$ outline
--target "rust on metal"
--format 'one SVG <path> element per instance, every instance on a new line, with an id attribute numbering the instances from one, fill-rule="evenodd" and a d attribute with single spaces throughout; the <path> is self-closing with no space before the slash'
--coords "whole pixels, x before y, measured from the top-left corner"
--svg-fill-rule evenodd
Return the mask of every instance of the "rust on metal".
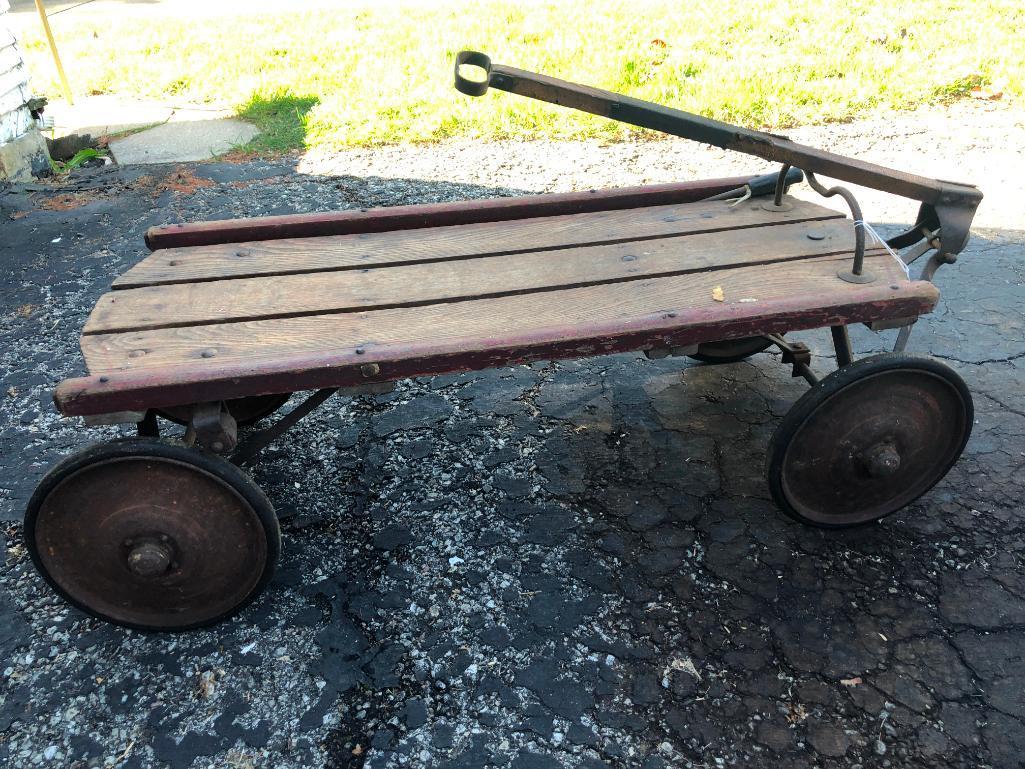
<path id="1" fill-rule="evenodd" d="M 35 551 L 44 573 L 73 601 L 90 612 L 123 624 L 151 629 L 192 627 L 226 614 L 248 597 L 262 577 L 267 558 L 267 542 L 263 527 L 252 508 L 227 482 L 195 466 L 163 457 L 138 455 L 97 461 L 62 478 L 45 497 L 34 520 Z"/>
<path id="2" fill-rule="evenodd" d="M 842 371 L 823 381 L 821 402 L 803 418 L 789 436 L 781 464 L 781 489 L 791 509 L 808 522 L 829 526 L 853 525 L 877 519 L 908 505 L 941 479 L 962 451 L 971 428 L 971 399 L 954 373 L 944 374 L 934 360 L 874 372 L 871 358 L 857 363 L 865 369 L 865 374 L 845 384 L 836 378 Z M 790 414 L 779 429 L 789 428 Z"/>
<path id="3" fill-rule="evenodd" d="M 237 446 L 237 423 L 225 406 L 224 401 L 212 401 L 195 404 L 192 408 L 185 439 L 188 444 L 194 442 L 217 454 L 228 454 Z"/>

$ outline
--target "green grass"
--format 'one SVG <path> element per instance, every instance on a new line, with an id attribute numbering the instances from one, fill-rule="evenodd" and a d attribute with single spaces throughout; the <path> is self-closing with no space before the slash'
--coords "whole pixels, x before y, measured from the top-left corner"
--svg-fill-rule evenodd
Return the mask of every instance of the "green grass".
<path id="1" fill-rule="evenodd" d="M 278 151 L 305 146 L 337 147 L 468 138 L 624 138 L 632 130 L 608 121 L 499 92 L 474 100 L 453 90 L 451 70 L 454 54 L 465 46 L 485 51 L 496 61 L 618 91 L 715 118 L 759 128 L 784 128 L 800 124 L 848 120 L 881 110 L 900 109 L 965 97 L 973 86 L 999 84 L 1006 99 L 1019 99 L 1025 87 L 1025 6 L 1018 0 L 903 0 L 899 3 L 862 0 L 716 0 L 712 2 L 617 0 L 531 2 L 527 0 L 481 0 L 475 3 L 354 2 L 341 9 L 261 11 L 248 17 L 217 15 L 190 20 L 167 15 L 151 23 L 72 12 L 55 16 L 52 24 L 75 91 L 231 105 L 266 131 L 258 148 Z M 36 87 L 55 97 L 60 93 L 43 37 L 31 33 L 23 42 Z"/>

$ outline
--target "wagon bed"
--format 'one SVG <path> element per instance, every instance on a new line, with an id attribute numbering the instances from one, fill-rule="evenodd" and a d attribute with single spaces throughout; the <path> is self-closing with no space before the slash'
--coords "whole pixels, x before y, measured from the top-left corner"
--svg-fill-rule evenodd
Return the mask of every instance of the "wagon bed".
<path id="1" fill-rule="evenodd" d="M 438 227 L 159 249 L 119 278 L 97 304 L 83 330 L 81 345 L 90 376 L 63 383 L 56 398 L 64 414 L 83 414 L 151 408 L 277 392 L 348 385 L 551 358 L 577 357 L 627 350 L 686 347 L 705 342 L 809 328 L 916 316 L 931 310 L 939 295 L 930 282 L 908 280 L 897 260 L 881 249 L 866 252 L 866 266 L 880 278 L 867 285 L 840 281 L 836 274 L 852 256 L 854 230 L 851 220 L 823 206 L 789 197 L 780 211 L 757 198 L 735 207 L 724 201 L 694 202 Z"/>

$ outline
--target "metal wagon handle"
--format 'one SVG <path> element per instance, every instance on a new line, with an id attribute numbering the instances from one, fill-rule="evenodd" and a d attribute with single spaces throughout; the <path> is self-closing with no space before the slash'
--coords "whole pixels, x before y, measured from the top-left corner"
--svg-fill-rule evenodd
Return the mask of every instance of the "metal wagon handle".
<path id="1" fill-rule="evenodd" d="M 484 95 L 488 90 L 491 73 L 491 61 L 489 56 L 481 52 L 465 50 L 457 54 L 454 71 L 456 89 L 469 96 L 478 97 Z M 461 74 L 459 69 L 463 66 L 473 66 L 484 70 L 487 77 L 482 81 L 470 80 Z"/>
<path id="2" fill-rule="evenodd" d="M 983 194 L 972 185 L 938 180 L 907 173 L 793 142 L 785 137 L 741 127 L 612 92 L 578 84 L 492 62 L 486 54 L 476 51 L 461 51 L 456 58 L 455 83 L 458 90 L 472 96 L 481 96 L 493 88 L 598 115 L 622 122 L 740 152 L 834 178 L 916 200 L 922 203 L 915 226 L 890 241 L 894 247 L 906 247 L 922 240 L 922 229 L 940 230 L 940 256 L 951 262 L 967 243 L 972 220 Z M 486 79 L 482 81 L 469 80 L 458 71 L 464 64 L 484 69 Z"/>

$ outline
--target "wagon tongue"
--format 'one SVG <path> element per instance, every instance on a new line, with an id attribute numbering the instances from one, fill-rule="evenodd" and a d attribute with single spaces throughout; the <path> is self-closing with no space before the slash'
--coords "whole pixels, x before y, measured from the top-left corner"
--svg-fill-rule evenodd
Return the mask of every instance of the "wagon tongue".
<path id="1" fill-rule="evenodd" d="M 744 128 L 615 93 L 491 62 L 487 55 L 476 51 L 462 51 L 457 55 L 455 65 L 455 88 L 470 96 L 483 96 L 491 87 L 605 117 L 622 122 L 740 152 L 823 175 L 920 201 L 922 205 L 914 231 L 908 234 L 920 240 L 920 229 L 940 230 L 940 253 L 950 260 L 966 246 L 971 222 L 983 195 L 974 186 L 937 180 L 902 172 L 796 143 L 785 137 Z M 483 78 L 470 79 L 462 70 L 476 67 L 483 71 Z"/>

